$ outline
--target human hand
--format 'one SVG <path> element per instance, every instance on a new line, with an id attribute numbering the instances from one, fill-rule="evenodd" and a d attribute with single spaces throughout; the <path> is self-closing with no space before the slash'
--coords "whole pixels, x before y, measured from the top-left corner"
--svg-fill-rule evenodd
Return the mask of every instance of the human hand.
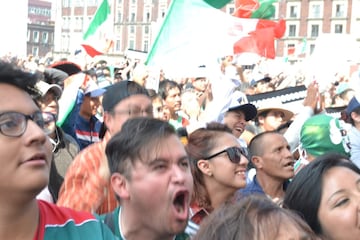
<path id="1" fill-rule="evenodd" d="M 307 90 L 307 94 L 303 102 L 303 105 L 311 107 L 315 112 L 320 99 L 319 87 L 318 83 L 315 81 L 314 81 L 308 86 Z"/>

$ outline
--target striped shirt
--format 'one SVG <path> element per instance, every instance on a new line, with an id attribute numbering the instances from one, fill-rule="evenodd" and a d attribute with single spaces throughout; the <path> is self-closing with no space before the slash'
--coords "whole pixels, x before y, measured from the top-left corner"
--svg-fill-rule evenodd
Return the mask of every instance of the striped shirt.
<path id="1" fill-rule="evenodd" d="M 63 184 L 60 190 L 57 205 L 71 208 L 80 211 L 86 211 L 101 214 L 113 211 L 118 205 L 115 195 L 110 183 L 110 172 L 105 153 L 105 147 L 111 136 L 107 131 L 102 142 L 95 143 L 89 146 L 80 152 L 69 167 L 65 176 Z"/>
<path id="2" fill-rule="evenodd" d="M 38 200 L 38 203 L 40 214 L 38 230 L 33 239 L 36 240 L 40 239 L 47 240 L 65 239 L 68 240 L 105 240 L 113 240 L 117 239 L 112 233 L 108 227 L 100 221 L 95 218 L 92 214 L 85 212 L 77 212 L 71 209 L 59 207 L 46 201 Z"/>

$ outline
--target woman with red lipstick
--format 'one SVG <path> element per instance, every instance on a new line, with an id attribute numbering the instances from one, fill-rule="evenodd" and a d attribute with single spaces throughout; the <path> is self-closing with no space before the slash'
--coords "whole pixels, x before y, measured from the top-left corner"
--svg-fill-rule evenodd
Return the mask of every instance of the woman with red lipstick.
<path id="1" fill-rule="evenodd" d="M 226 125 L 215 123 L 210 123 L 204 128 L 197 129 L 189 135 L 186 149 L 190 159 L 192 173 L 194 180 L 194 190 L 192 195 L 191 210 L 191 220 L 198 224 L 215 209 L 219 207 L 226 202 L 232 201 L 237 190 L 246 186 L 246 170 L 248 162 L 244 152 L 237 139 Z"/>

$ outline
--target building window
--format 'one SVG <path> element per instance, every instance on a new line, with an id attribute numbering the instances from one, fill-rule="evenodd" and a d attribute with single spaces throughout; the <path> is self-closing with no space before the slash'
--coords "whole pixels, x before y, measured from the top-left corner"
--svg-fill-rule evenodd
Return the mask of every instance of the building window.
<path id="1" fill-rule="evenodd" d="M 343 25 L 341 24 L 335 24 L 335 33 L 343 33 Z"/>
<path id="2" fill-rule="evenodd" d="M 234 13 L 235 9 L 234 7 L 230 7 L 229 10 L 229 14 L 233 15 L 232 14 Z"/>
<path id="3" fill-rule="evenodd" d="M 296 51 L 295 46 L 295 44 L 288 44 L 287 47 L 288 51 L 288 55 L 294 55 L 295 53 L 295 49 Z"/>
<path id="4" fill-rule="evenodd" d="M 48 32 L 43 32 L 42 35 L 42 43 L 46 43 L 44 44 L 48 43 Z"/>
<path id="5" fill-rule="evenodd" d="M 345 5 L 343 4 L 336 4 L 335 10 L 336 10 L 335 16 L 338 17 L 344 17 L 345 15 Z"/>
<path id="6" fill-rule="evenodd" d="M 290 6 L 290 17 L 293 18 L 297 18 L 297 6 Z"/>
<path id="7" fill-rule="evenodd" d="M 135 22 L 135 13 L 131 13 L 131 22 Z"/>
<path id="8" fill-rule="evenodd" d="M 164 10 L 161 14 L 161 17 L 164 18 L 165 17 L 165 13 Z"/>
<path id="9" fill-rule="evenodd" d="M 146 14 L 146 22 L 149 22 L 150 20 L 150 13 L 148 11 Z"/>
<path id="10" fill-rule="evenodd" d="M 134 26 L 130 26 L 130 33 L 133 34 L 135 33 L 135 27 Z"/>
<path id="11" fill-rule="evenodd" d="M 39 42 L 39 32 L 38 31 L 34 31 L 33 34 L 33 42 Z"/>
<path id="12" fill-rule="evenodd" d="M 135 47 L 135 43 L 134 40 L 130 40 L 129 43 L 129 49 L 133 49 L 134 51 Z"/>
<path id="13" fill-rule="evenodd" d="M 318 37 L 319 33 L 319 25 L 311 25 L 311 37 Z"/>
<path id="14" fill-rule="evenodd" d="M 29 30 L 27 30 L 27 41 L 30 42 L 31 31 Z"/>
<path id="15" fill-rule="evenodd" d="M 149 34 L 149 26 L 146 25 L 144 28 L 144 30 L 145 34 Z"/>
<path id="16" fill-rule="evenodd" d="M 122 21 L 122 13 L 119 11 L 117 14 L 117 23 L 121 23 Z"/>
<path id="17" fill-rule="evenodd" d="M 291 37 L 295 37 L 296 35 L 296 25 L 289 25 L 289 32 L 288 36 Z"/>
<path id="18" fill-rule="evenodd" d="M 120 50 L 121 52 L 121 41 L 120 40 L 116 40 L 115 51 L 119 52 Z"/>
<path id="19" fill-rule="evenodd" d="M 311 11 L 311 17 L 316 18 L 320 18 L 321 16 L 321 12 L 320 5 L 316 4 L 317 5 L 312 5 L 311 9 L 312 13 Z"/>
<path id="20" fill-rule="evenodd" d="M 34 56 L 38 56 L 39 52 L 39 48 L 37 47 L 32 47 L 32 55 Z"/>
<path id="21" fill-rule="evenodd" d="M 315 48 L 315 44 L 310 44 L 310 54 L 312 54 Z"/>
<path id="22" fill-rule="evenodd" d="M 70 5 L 70 0 L 63 0 L 62 6 L 65 7 L 69 7 Z"/>
<path id="23" fill-rule="evenodd" d="M 150 46 L 148 46 L 149 44 L 149 43 L 146 39 L 144 42 L 144 46 L 143 51 L 147 52 L 148 51 L 148 47 Z"/>

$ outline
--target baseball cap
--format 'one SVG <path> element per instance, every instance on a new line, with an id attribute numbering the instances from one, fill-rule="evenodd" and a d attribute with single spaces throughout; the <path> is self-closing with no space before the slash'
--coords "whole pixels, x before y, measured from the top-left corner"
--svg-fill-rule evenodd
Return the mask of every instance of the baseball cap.
<path id="1" fill-rule="evenodd" d="M 49 90 L 53 90 L 54 93 L 56 98 L 60 98 L 60 97 L 62 94 L 62 90 L 60 86 L 56 84 L 48 84 L 47 82 L 43 81 L 38 81 L 35 86 L 37 90 L 39 90 L 40 93 L 42 97 L 46 95 L 46 94 Z"/>
<path id="2" fill-rule="evenodd" d="M 93 80 L 89 80 L 87 84 L 86 88 L 84 92 L 85 96 L 95 97 L 99 97 L 99 96 L 103 95 L 106 90 L 102 88 L 99 87 Z"/>
<path id="3" fill-rule="evenodd" d="M 352 88 L 351 88 L 349 83 L 345 82 L 343 82 L 339 84 L 336 88 L 336 95 L 339 95 L 343 93 L 348 90 L 352 90 Z"/>
<path id="4" fill-rule="evenodd" d="M 312 117 L 305 121 L 301 129 L 300 134 L 300 139 L 301 147 L 314 157 L 316 157 L 328 152 L 335 152 L 349 156 L 349 141 L 345 127 L 345 123 L 338 119 L 329 115 L 324 114 L 320 114 Z"/>
<path id="5" fill-rule="evenodd" d="M 149 96 L 148 91 L 137 83 L 133 81 L 124 80 L 109 86 L 108 86 L 106 91 L 104 94 L 102 102 L 103 107 L 104 111 L 108 111 L 106 112 L 112 111 L 115 106 L 116 105 L 121 101 L 126 98 L 132 95 L 141 94 L 148 96 Z"/>
<path id="6" fill-rule="evenodd" d="M 254 104 L 248 103 L 241 104 L 242 98 L 238 98 L 233 97 L 232 101 L 230 103 L 229 107 L 227 111 L 239 111 L 243 112 L 245 116 L 245 120 L 247 121 L 251 120 L 255 118 L 257 114 L 257 110 Z"/>
<path id="7" fill-rule="evenodd" d="M 358 96 L 354 96 L 349 102 L 347 107 L 346 110 L 347 115 L 350 115 L 352 111 L 353 112 L 356 108 L 360 107 L 360 103 L 359 98 Z"/>

